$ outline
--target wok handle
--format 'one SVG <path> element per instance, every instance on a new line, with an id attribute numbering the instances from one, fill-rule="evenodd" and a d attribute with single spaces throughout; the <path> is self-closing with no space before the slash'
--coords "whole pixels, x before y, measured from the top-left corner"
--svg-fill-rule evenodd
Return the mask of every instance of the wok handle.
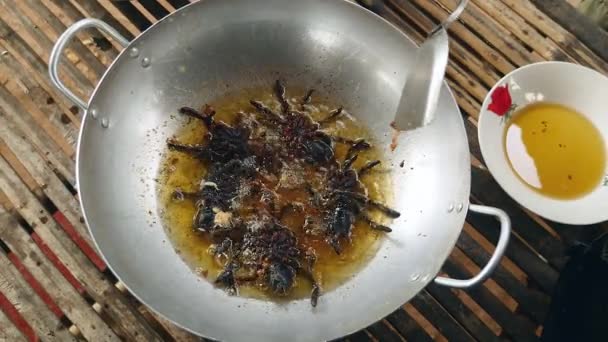
<path id="1" fill-rule="evenodd" d="M 58 39 L 53 48 L 49 60 L 49 76 L 54 86 L 65 96 L 85 111 L 88 109 L 87 102 L 80 98 L 69 89 L 65 85 L 59 78 L 58 70 L 64 48 L 77 33 L 81 30 L 88 28 L 96 28 L 105 33 L 125 48 L 130 42 L 125 38 L 116 30 L 106 23 L 100 20 L 91 18 L 87 18 L 79 21 L 70 26 Z"/>
<path id="2" fill-rule="evenodd" d="M 490 275 L 498 265 L 502 256 L 504 255 L 510 237 L 511 229 L 511 222 L 507 214 L 502 210 L 497 208 L 477 205 L 470 205 L 469 210 L 481 214 L 495 216 L 500 222 L 500 232 L 499 239 L 493 254 L 488 262 L 477 275 L 472 278 L 464 280 L 455 279 L 443 277 L 436 277 L 434 281 L 439 285 L 456 288 L 468 288 L 484 282 Z"/>

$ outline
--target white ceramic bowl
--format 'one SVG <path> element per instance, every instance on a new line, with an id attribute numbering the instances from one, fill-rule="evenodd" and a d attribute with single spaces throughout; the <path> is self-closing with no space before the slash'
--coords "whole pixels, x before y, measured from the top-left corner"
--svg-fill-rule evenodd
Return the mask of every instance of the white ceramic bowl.
<path id="1" fill-rule="evenodd" d="M 507 85 L 514 105 L 520 108 L 528 104 L 540 101 L 558 103 L 574 109 L 581 113 L 597 127 L 604 139 L 608 144 L 608 77 L 588 68 L 575 64 L 560 62 L 542 62 L 522 67 L 508 74 L 493 87 L 482 104 L 478 128 L 478 136 L 482 154 L 488 169 L 500 185 L 509 195 L 523 206 L 543 217 L 561 223 L 581 225 L 597 223 L 608 220 L 608 176 L 590 193 L 580 198 L 565 200 L 556 199 L 545 196 L 535 191 L 522 182 L 510 167 L 503 145 L 503 136 L 506 125 L 502 117 L 489 110 L 488 106 L 493 102 L 491 96 L 497 88 Z"/>

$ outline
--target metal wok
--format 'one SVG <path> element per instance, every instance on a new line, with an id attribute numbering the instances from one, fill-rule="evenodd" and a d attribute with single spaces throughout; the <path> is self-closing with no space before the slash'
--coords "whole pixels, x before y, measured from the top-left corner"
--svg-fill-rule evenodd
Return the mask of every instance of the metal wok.
<path id="1" fill-rule="evenodd" d="M 86 19 L 69 28 L 60 38 L 52 52 L 50 70 L 52 80 L 63 93 L 85 110 L 78 146 L 77 177 L 81 205 L 90 231 L 101 253 L 113 271 L 142 302 L 179 325 L 197 334 L 223 340 L 329 340 L 358 330 L 385 316 L 413 297 L 431 281 L 448 286 L 465 288 L 482 282 L 497 264 L 507 244 L 510 228 L 508 217 L 498 209 L 469 205 L 470 179 L 469 151 L 462 119 L 452 93 L 445 83 L 441 92 L 436 119 L 429 126 L 403 134 L 395 151 L 388 151 L 391 138 L 388 124 L 394 116 L 416 47 L 402 32 L 371 12 L 343 0 L 206 0 L 189 5 L 161 20 L 130 43 L 102 21 Z M 364 269 L 342 286 L 322 295 L 316 308 L 312 310 L 308 298 L 281 304 L 229 295 L 200 278 L 182 261 L 167 240 L 158 213 L 155 182 L 165 141 L 180 127 L 181 121 L 168 119 L 182 105 L 197 107 L 225 93 L 256 86 L 268 87 L 278 75 L 289 85 L 313 86 L 345 106 L 374 133 L 377 143 L 387 148 L 386 154 L 390 162 L 395 195 L 392 204 L 403 215 L 392 224 L 393 230 L 382 242 L 377 254 Z M 78 98 L 60 82 L 58 75 L 58 65 L 63 48 L 75 32 L 88 27 L 100 28 L 126 47 L 104 75 L 88 102 Z M 454 246 L 463 226 L 467 210 L 496 216 L 501 222 L 500 240 L 488 265 L 473 279 L 457 280 L 435 277 Z M 403 160 L 408 167 L 397 167 Z"/>

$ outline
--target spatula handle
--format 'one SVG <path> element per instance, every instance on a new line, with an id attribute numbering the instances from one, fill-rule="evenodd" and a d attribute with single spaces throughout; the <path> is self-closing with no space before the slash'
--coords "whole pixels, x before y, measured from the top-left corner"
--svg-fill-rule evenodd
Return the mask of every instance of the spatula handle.
<path id="1" fill-rule="evenodd" d="M 468 4 L 468 0 L 460 0 L 460 2 L 454 11 L 441 23 L 437 26 L 431 31 L 430 35 L 432 35 L 442 28 L 447 30 L 447 29 L 453 22 L 457 20 L 464 10 L 467 4 Z"/>

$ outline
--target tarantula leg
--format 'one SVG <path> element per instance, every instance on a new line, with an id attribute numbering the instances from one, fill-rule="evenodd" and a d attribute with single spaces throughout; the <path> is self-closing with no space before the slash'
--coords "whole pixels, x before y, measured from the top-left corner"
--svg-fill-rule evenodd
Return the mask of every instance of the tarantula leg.
<path id="1" fill-rule="evenodd" d="M 213 250 L 213 254 L 216 256 L 220 255 L 224 255 L 228 257 L 228 258 L 232 258 L 234 254 L 233 251 L 233 241 L 229 238 L 225 238 L 220 244 L 216 245 L 215 249 Z"/>
<path id="2" fill-rule="evenodd" d="M 321 195 L 319 195 L 318 191 L 317 193 L 311 184 L 307 182 L 305 185 L 306 190 L 309 194 L 311 199 L 311 203 L 315 206 L 317 207 L 321 206 L 322 200 Z"/>
<path id="3" fill-rule="evenodd" d="M 304 106 L 311 103 L 312 97 L 313 94 L 315 90 L 313 89 L 311 89 L 307 91 L 307 92 L 304 96 L 301 101 L 301 106 L 303 110 L 304 108 Z"/>
<path id="4" fill-rule="evenodd" d="M 244 273 L 237 272 L 237 268 L 238 269 L 240 270 L 240 266 L 238 264 L 234 263 L 233 270 L 233 276 L 236 286 L 240 283 L 244 283 L 254 281 L 260 277 L 255 269 L 250 269 L 248 272 Z M 229 260 L 233 260 L 234 256 L 231 251 Z M 232 244 L 231 247 L 232 249 Z"/>
<path id="5" fill-rule="evenodd" d="M 179 109 L 180 114 L 186 115 L 194 118 L 202 120 L 209 127 L 213 122 L 213 118 L 216 113 L 214 109 L 208 105 L 204 105 L 204 112 L 202 113 L 192 108 L 188 107 L 183 107 Z"/>
<path id="6" fill-rule="evenodd" d="M 313 249 L 309 247 L 305 252 L 305 256 L 306 264 L 308 272 L 312 274 L 313 269 L 315 262 L 316 264 L 317 257 L 315 253 L 314 249 Z"/>
<path id="7" fill-rule="evenodd" d="M 363 139 L 358 139 L 353 141 L 347 153 L 345 158 L 347 159 L 351 157 L 354 153 L 365 150 L 371 148 L 371 145 Z"/>
<path id="8" fill-rule="evenodd" d="M 371 147 L 372 146 L 363 139 L 351 139 L 338 136 L 329 135 L 329 136 L 334 142 L 352 146 L 358 143 L 362 146 L 369 145 L 368 147 L 362 148 L 363 149 Z"/>
<path id="9" fill-rule="evenodd" d="M 312 282 L 311 301 L 311 305 L 312 307 L 316 307 L 318 302 L 318 299 L 320 295 L 320 288 L 317 282 L 316 282 L 313 277 Z"/>
<path id="10" fill-rule="evenodd" d="M 358 156 L 359 155 L 355 154 L 344 160 L 346 161 L 343 162 L 342 169 L 344 170 L 349 169 L 356 160 L 357 160 Z"/>
<path id="11" fill-rule="evenodd" d="M 397 211 L 383 204 L 370 199 L 363 195 L 358 193 L 347 191 L 340 190 L 336 190 L 335 193 L 348 195 L 355 199 L 360 201 L 370 206 L 374 207 L 382 212 L 386 215 L 392 218 L 398 218 L 401 214 Z"/>
<path id="12" fill-rule="evenodd" d="M 234 272 L 238 267 L 235 262 L 229 261 L 223 271 L 219 274 L 214 283 L 224 285 L 228 289 L 228 293 L 232 295 L 238 295 L 238 290 L 235 276 Z"/>
<path id="13" fill-rule="evenodd" d="M 374 221 L 366 215 L 362 214 L 360 215 L 364 222 L 366 222 L 372 229 L 385 232 L 392 232 L 391 228 L 384 225 L 378 223 Z"/>
<path id="14" fill-rule="evenodd" d="M 381 203 L 368 199 L 367 201 L 368 205 L 372 206 L 379 210 L 391 218 L 396 218 L 400 217 L 401 214 L 397 211 Z"/>
<path id="15" fill-rule="evenodd" d="M 255 280 L 258 279 L 258 275 L 254 272 L 248 274 L 236 276 L 235 279 L 236 281 L 241 282 L 250 282 Z"/>
<path id="16" fill-rule="evenodd" d="M 236 284 L 235 272 L 238 268 L 238 264 L 234 261 L 233 244 L 232 240 L 226 237 L 216 248 L 213 254 L 217 256 L 218 255 L 226 255 L 228 259 L 223 271 L 219 274 L 215 281 L 216 284 L 221 284 L 227 287 L 230 294 L 238 294 L 238 290 Z"/>
<path id="17" fill-rule="evenodd" d="M 357 139 L 353 141 L 352 148 L 359 151 L 371 148 L 371 144 L 370 144 L 363 139 Z"/>
<path id="18" fill-rule="evenodd" d="M 307 266 L 303 273 L 312 282 L 311 298 L 310 296 L 312 308 L 317 306 L 318 299 L 320 295 L 320 287 L 317 282 L 314 276 L 313 269 L 314 265 L 316 262 L 316 255 L 314 254 L 314 250 L 308 249 L 305 253 L 305 257 Z"/>
<path id="19" fill-rule="evenodd" d="M 360 177 L 362 176 L 381 163 L 379 160 L 375 160 L 369 162 L 361 168 L 358 172 L 358 176 Z"/>
<path id="20" fill-rule="evenodd" d="M 317 122 L 320 124 L 324 124 L 329 122 L 333 120 L 339 116 L 343 113 L 343 107 L 340 107 L 336 109 L 332 111 L 331 111 L 327 117 Z"/>
<path id="21" fill-rule="evenodd" d="M 196 192 L 188 192 L 184 191 L 180 188 L 176 188 L 173 193 L 172 196 L 174 200 L 178 201 L 182 201 L 186 199 L 192 200 L 196 200 L 200 193 Z"/>
<path id="22" fill-rule="evenodd" d="M 277 80 L 275 84 L 275 94 L 277 98 L 281 105 L 281 110 L 283 114 L 287 114 L 290 110 L 290 106 L 286 98 L 286 92 L 285 87 L 280 80 Z"/>
<path id="23" fill-rule="evenodd" d="M 268 107 L 261 102 L 259 101 L 251 100 L 250 103 L 257 111 L 266 116 L 271 120 L 277 122 L 283 122 L 283 118 L 278 114 L 273 111 Z"/>
<path id="24" fill-rule="evenodd" d="M 167 142 L 169 148 L 173 150 L 188 154 L 194 155 L 197 157 L 203 157 L 207 154 L 208 149 L 206 145 L 191 144 L 184 144 L 170 138 Z"/>
<path id="25" fill-rule="evenodd" d="M 336 253 L 336 254 L 340 255 L 342 251 L 342 246 L 341 248 L 340 242 L 338 237 L 334 235 L 330 236 L 329 235 L 326 239 L 326 242 L 330 244 Z"/>
<path id="26" fill-rule="evenodd" d="M 330 135 L 330 138 L 335 142 L 344 144 L 351 145 L 356 142 L 355 141 L 355 140 L 350 139 L 338 136 L 336 136 Z"/>
<path id="27" fill-rule="evenodd" d="M 279 195 L 271 189 L 267 189 L 263 184 L 260 188 L 260 202 L 270 209 L 273 215 L 277 216 L 281 214 L 281 209 L 283 208 L 279 208 L 276 204 L 279 199 Z"/>

